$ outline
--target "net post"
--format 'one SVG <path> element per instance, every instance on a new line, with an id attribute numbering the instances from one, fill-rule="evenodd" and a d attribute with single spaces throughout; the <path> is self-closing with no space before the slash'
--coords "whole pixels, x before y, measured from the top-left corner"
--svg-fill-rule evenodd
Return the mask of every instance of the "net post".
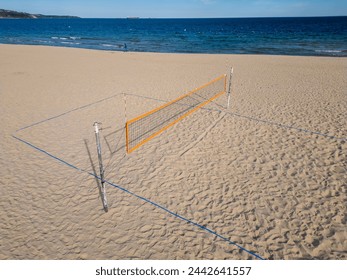
<path id="1" fill-rule="evenodd" d="M 231 83 L 233 72 L 233 68 L 232 66 L 230 70 L 229 80 L 228 93 L 227 106 L 228 110 L 230 106 L 231 92 Z"/>
<path id="2" fill-rule="evenodd" d="M 95 122 L 94 121 L 93 127 L 94 125 L 96 141 L 97 150 L 99 165 L 100 172 L 101 188 L 101 197 L 103 205 L 104 211 L 107 212 L 108 212 L 108 207 L 107 203 L 105 186 L 104 173 L 104 169 L 102 159 L 101 144 L 100 140 L 100 136 L 99 134 L 101 129 L 99 128 L 99 124 L 101 123 Z"/>
<path id="3" fill-rule="evenodd" d="M 127 121 L 127 104 L 126 93 L 123 93 L 124 107 L 124 125 L 126 125 Z"/>
<path id="4" fill-rule="evenodd" d="M 125 125 L 126 139 L 126 152 L 129 154 L 130 153 L 129 148 L 129 126 L 127 121 Z"/>
<path id="5" fill-rule="evenodd" d="M 128 132 L 127 115 L 127 101 L 126 94 L 127 93 L 123 92 L 124 109 L 124 125 L 126 136 L 126 152 L 129 153 L 128 150 Z M 115 143 L 117 143 L 116 141 Z"/>

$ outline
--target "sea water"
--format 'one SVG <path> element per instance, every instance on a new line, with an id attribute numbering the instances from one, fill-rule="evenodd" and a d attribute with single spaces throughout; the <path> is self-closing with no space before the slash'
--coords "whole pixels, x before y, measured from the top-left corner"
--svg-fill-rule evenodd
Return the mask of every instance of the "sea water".
<path id="1" fill-rule="evenodd" d="M 251 54 L 291 55 L 318 56 L 347 56 L 347 17 L 312 17 L 302 18 L 229 18 L 205 19 L 71 19 L 0 19 L 0 43 L 9 44 L 46 45 L 116 51 L 154 52 L 181 53 Z"/>

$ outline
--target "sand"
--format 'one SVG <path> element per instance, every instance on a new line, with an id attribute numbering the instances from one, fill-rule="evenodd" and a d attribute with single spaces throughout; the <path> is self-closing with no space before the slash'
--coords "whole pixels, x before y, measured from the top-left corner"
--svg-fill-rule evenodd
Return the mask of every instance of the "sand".
<path id="1" fill-rule="evenodd" d="M 347 193 L 347 59 L 326 57 L 289 57 L 283 56 L 126 53 L 52 47 L 0 45 L 0 110 L 1 114 L 0 179 L 0 259 L 257 259 L 248 250 L 266 259 L 347 259 Z M 124 98 L 127 103 L 126 118 L 130 119 L 179 96 L 229 71 L 230 66 L 234 67 L 231 108 L 227 109 L 225 96 L 181 121 L 129 155 L 124 152 Z M 106 185 L 109 213 L 103 211 L 96 179 L 87 172 L 95 173 L 98 169 L 93 126 L 94 121 L 102 122 L 102 142 L 106 179 L 115 186 Z M 38 150 L 22 141 L 33 144 Z"/>

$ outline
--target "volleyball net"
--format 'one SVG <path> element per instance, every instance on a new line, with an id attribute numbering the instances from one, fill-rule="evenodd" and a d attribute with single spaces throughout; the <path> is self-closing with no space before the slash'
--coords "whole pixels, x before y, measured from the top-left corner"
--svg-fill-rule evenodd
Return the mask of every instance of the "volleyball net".
<path id="1" fill-rule="evenodd" d="M 126 122 L 126 147 L 127 153 L 130 153 L 138 148 L 181 120 L 225 93 L 226 93 L 226 75 L 222 75 L 206 84 L 180 97 L 148 112 Z"/>

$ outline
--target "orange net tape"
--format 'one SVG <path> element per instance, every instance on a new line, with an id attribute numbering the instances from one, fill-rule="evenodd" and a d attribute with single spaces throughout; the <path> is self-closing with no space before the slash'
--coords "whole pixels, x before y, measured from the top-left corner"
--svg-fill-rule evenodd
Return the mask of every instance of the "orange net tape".
<path id="1" fill-rule="evenodd" d="M 162 132 L 175 124 L 181 120 L 226 92 L 226 75 L 222 75 L 206 84 L 174 100 L 126 122 L 126 145 L 127 153 L 130 153 L 138 148 Z"/>

